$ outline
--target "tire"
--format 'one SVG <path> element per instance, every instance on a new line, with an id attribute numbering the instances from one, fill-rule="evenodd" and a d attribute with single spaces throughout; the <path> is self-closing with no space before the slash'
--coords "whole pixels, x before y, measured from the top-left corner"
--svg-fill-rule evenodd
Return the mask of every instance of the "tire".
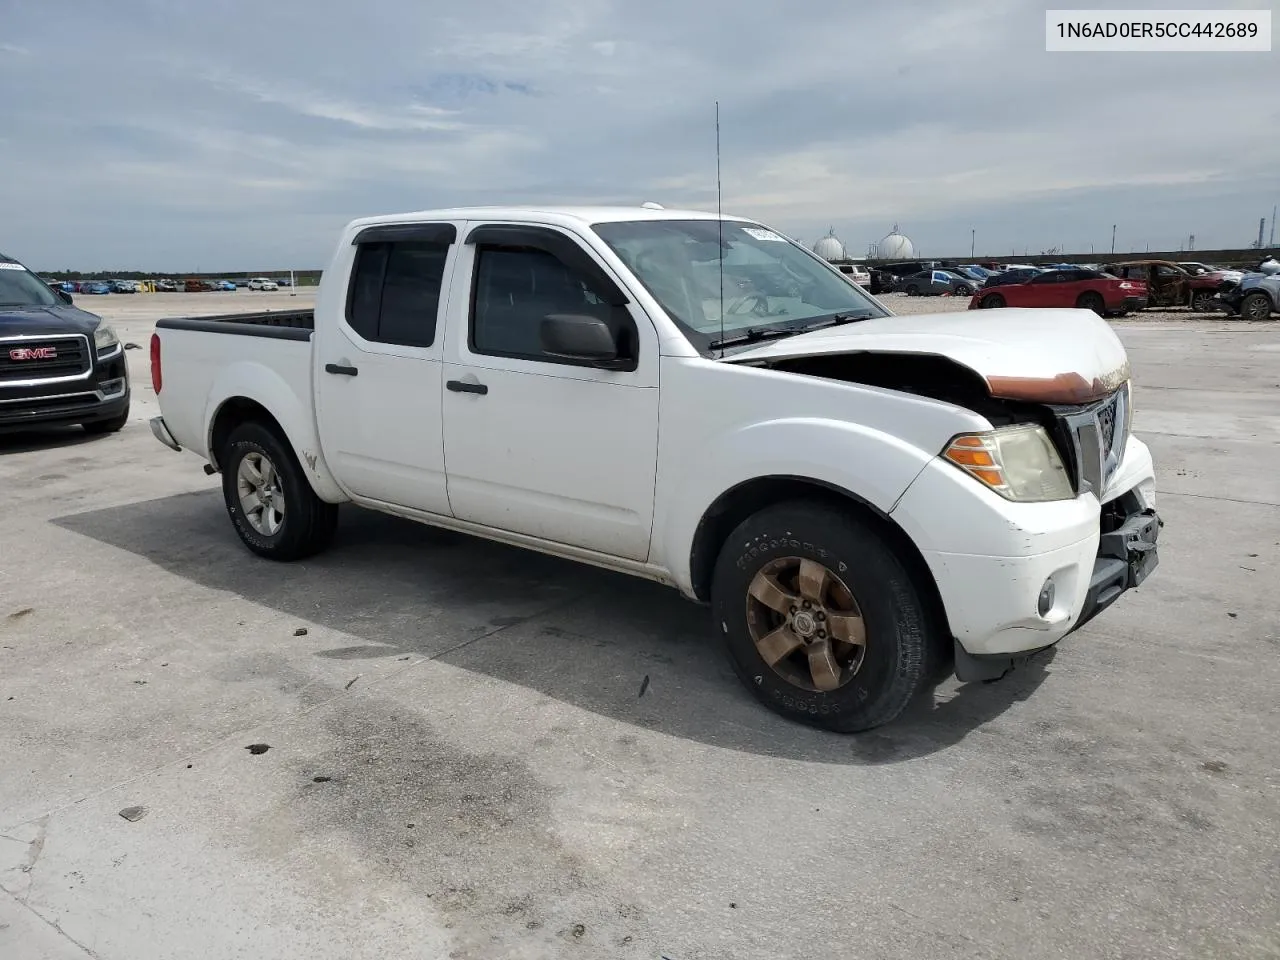
<path id="1" fill-rule="evenodd" d="M 931 652 L 941 637 L 912 577 L 893 549 L 873 529 L 848 512 L 818 503 L 799 501 L 772 506 L 748 518 L 727 539 L 715 566 L 711 595 L 713 612 L 736 674 L 761 702 L 781 715 L 800 722 L 846 733 L 872 729 L 894 720 L 926 685 L 936 664 Z M 820 625 L 833 626 L 839 618 L 843 635 L 856 637 L 861 629 L 862 645 L 832 642 Z M 821 597 L 821 603 L 804 610 L 805 595 Z M 800 573 L 802 567 L 811 573 L 802 594 Z"/>
<path id="2" fill-rule="evenodd" d="M 1217 312 L 1215 304 L 1216 303 L 1214 291 L 1209 290 L 1201 290 L 1193 292 L 1190 305 L 1193 311 L 1200 313 L 1206 313 Z"/>
<path id="3" fill-rule="evenodd" d="M 915 296 L 919 295 L 919 289 L 915 284 L 905 287 L 904 293 L 908 296 Z"/>
<path id="4" fill-rule="evenodd" d="M 1265 292 L 1255 291 L 1242 298 L 1239 307 L 1239 315 L 1242 320 L 1253 321 L 1264 321 L 1269 319 L 1272 309 L 1271 301 Z"/>
<path id="5" fill-rule="evenodd" d="M 127 405 L 123 412 L 112 419 L 93 421 L 82 424 L 83 430 L 92 435 L 102 435 L 119 432 L 129 421 L 129 409 Z"/>
<path id="6" fill-rule="evenodd" d="M 1101 316 L 1105 313 L 1105 303 L 1103 297 L 1096 292 L 1088 291 L 1080 295 L 1076 302 L 1076 308 L 1081 309 L 1090 310 Z"/>
<path id="7" fill-rule="evenodd" d="M 335 533 L 338 511 L 336 505 L 323 502 L 314 492 L 289 444 L 273 427 L 250 421 L 234 428 L 219 455 L 225 504 L 233 525 L 244 544 L 254 553 L 269 559 L 286 562 L 302 559 L 320 552 L 329 546 Z M 258 509 L 247 513 L 244 503 L 253 501 L 256 496 Z M 252 480 L 255 472 L 261 482 Z M 263 492 L 269 493 L 264 505 Z"/>
<path id="8" fill-rule="evenodd" d="M 1007 302 L 1003 295 L 996 293 L 985 295 L 980 302 L 980 307 L 986 309 L 1006 308 Z"/>
<path id="9" fill-rule="evenodd" d="M 962 284 L 957 286 L 954 292 L 955 296 L 966 296 L 971 297 L 974 292 L 972 288 L 967 285 Z"/>

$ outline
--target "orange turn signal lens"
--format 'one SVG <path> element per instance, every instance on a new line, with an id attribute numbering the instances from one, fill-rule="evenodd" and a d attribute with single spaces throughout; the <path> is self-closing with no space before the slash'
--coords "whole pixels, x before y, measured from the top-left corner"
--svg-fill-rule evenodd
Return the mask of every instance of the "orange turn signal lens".
<path id="1" fill-rule="evenodd" d="M 943 452 L 943 457 L 986 485 L 996 490 L 1002 490 L 1007 484 L 997 456 L 998 451 L 996 447 L 994 438 L 982 435 L 964 435 L 954 439 Z"/>

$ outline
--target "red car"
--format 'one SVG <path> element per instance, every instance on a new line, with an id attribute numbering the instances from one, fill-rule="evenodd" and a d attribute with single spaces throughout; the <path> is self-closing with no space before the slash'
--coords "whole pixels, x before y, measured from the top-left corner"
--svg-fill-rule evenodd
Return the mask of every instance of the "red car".
<path id="1" fill-rule="evenodd" d="M 1123 314 L 1146 307 L 1148 298 L 1147 286 L 1143 281 L 1119 279 L 1108 274 L 1091 270 L 1074 269 L 1046 271 L 1030 278 L 1025 282 L 978 290 L 971 299 L 968 309 L 1009 307 L 1076 308 L 1093 310 L 1100 315 Z"/>

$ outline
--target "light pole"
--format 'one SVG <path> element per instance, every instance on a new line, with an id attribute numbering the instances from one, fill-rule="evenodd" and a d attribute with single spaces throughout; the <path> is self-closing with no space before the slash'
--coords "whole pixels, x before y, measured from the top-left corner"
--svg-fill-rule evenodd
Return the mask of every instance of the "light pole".
<path id="1" fill-rule="evenodd" d="M 976 228 L 971 228 L 971 259 L 973 259 L 974 255 L 976 240 Z"/>
<path id="2" fill-rule="evenodd" d="M 1111 253 L 1114 255 L 1115 251 L 1116 227 L 1113 223 L 1111 245 Z"/>

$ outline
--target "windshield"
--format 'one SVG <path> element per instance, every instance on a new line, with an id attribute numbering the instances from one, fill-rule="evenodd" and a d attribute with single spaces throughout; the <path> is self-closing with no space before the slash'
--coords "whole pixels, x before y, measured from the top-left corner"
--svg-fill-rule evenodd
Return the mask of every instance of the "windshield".
<path id="1" fill-rule="evenodd" d="M 48 285 L 20 264 L 12 261 L 0 260 L 0 306 L 53 306 L 61 302 Z"/>
<path id="2" fill-rule="evenodd" d="M 842 274 L 806 250 L 774 232 L 756 224 L 733 221 L 699 220 L 651 220 L 595 224 L 592 228 L 622 260 L 699 349 L 745 336 L 784 335 L 826 322 L 889 315 L 887 311 Z"/>

